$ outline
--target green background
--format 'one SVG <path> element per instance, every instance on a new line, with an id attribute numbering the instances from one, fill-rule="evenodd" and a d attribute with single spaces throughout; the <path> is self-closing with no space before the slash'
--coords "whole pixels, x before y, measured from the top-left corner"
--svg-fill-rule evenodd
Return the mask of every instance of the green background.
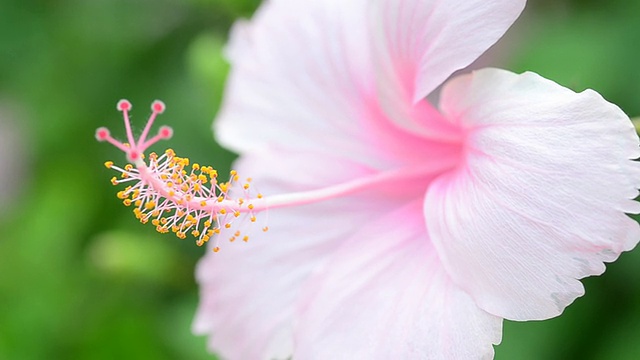
<path id="1" fill-rule="evenodd" d="M 170 146 L 179 154 L 226 172 L 234 156 L 214 143 L 210 127 L 220 102 L 228 66 L 220 53 L 230 26 L 237 17 L 249 17 L 260 2 L 256 0 L 1 0 L 0 5 L 0 247 L 0 359 L 212 359 L 205 349 L 205 339 L 191 334 L 190 327 L 197 302 L 197 288 L 193 278 L 194 264 L 206 250 L 171 236 L 158 235 L 151 226 L 141 226 L 116 198 L 109 180 L 114 174 L 102 166 L 105 160 L 124 161 L 118 150 L 94 140 L 95 128 L 105 125 L 121 137 L 120 117 L 114 106 L 121 97 L 133 101 L 133 122 L 140 127 L 149 113 L 148 106 L 157 97 L 169 106 L 158 122 L 171 125 L 175 134 Z M 632 116 L 640 115 L 640 2 L 635 0 L 549 1 L 531 1 L 523 16 L 508 34 L 480 63 L 518 71 L 532 70 L 576 90 L 594 88 Z M 587 296 L 576 301 L 560 318 L 542 322 L 516 323 L 506 322 L 502 345 L 498 346 L 496 359 L 640 359 L 640 251 L 623 254 L 603 276 L 586 279 Z"/>

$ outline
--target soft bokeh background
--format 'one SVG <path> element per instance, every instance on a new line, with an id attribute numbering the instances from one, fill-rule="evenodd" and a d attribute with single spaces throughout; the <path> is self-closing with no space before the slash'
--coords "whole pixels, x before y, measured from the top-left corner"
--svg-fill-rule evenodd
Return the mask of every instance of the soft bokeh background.
<path id="1" fill-rule="evenodd" d="M 230 26 L 236 17 L 249 17 L 260 1 L 252 0 L 0 0 L 0 359 L 212 359 L 205 351 L 205 339 L 191 335 L 190 326 L 197 301 L 197 289 L 193 277 L 194 265 L 205 250 L 169 235 L 158 235 L 151 226 L 141 226 L 114 196 L 116 191 L 108 181 L 113 174 L 101 164 L 107 160 L 124 161 L 116 149 L 94 141 L 95 127 L 107 125 L 117 137 L 123 135 L 115 103 L 122 97 L 133 101 L 133 120 L 140 128 L 149 113 L 148 106 L 155 97 L 166 101 L 168 109 L 159 121 L 173 126 L 176 133 L 170 145 L 181 155 L 226 171 L 234 156 L 214 143 L 209 127 L 220 103 L 227 66 L 220 53 Z M 640 1 L 634 0 L 533 0 L 516 26 L 482 63 L 518 71 L 533 70 L 576 90 L 593 87 L 632 116 L 640 115 Z M 640 359 L 640 250 L 623 255 L 603 276 L 585 280 L 587 295 L 568 308 L 563 316 L 546 322 L 506 323 L 502 346 L 498 346 L 496 359 Z"/>

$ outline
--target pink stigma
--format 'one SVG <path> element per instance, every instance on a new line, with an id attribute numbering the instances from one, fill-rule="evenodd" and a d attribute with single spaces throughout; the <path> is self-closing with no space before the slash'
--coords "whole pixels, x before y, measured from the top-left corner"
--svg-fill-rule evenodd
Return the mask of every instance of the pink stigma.
<path id="1" fill-rule="evenodd" d="M 121 142 L 113 138 L 107 128 L 103 127 L 96 130 L 96 139 L 99 141 L 107 141 L 125 153 L 130 161 L 134 162 L 140 160 L 143 156 L 144 152 L 152 145 L 161 140 L 165 140 L 171 138 L 173 132 L 171 128 L 167 126 L 162 126 L 156 135 L 147 140 L 147 136 L 158 114 L 163 113 L 166 107 L 162 101 L 156 100 L 152 103 L 151 107 L 152 113 L 149 118 L 141 135 L 137 140 L 134 138 L 129 116 L 129 112 L 133 105 L 127 100 L 123 99 L 117 102 L 117 109 L 123 113 L 124 124 L 127 136 L 127 142 Z"/>
<path id="2" fill-rule="evenodd" d="M 120 111 L 126 111 L 131 110 L 132 106 L 130 102 L 128 100 L 122 99 L 117 104 L 117 109 Z"/>
<path id="3" fill-rule="evenodd" d="M 171 138 L 173 134 L 173 129 L 167 126 L 162 126 L 159 131 L 159 136 L 166 140 Z"/>
<path id="4" fill-rule="evenodd" d="M 108 129 L 104 127 L 101 127 L 96 130 L 96 139 L 101 142 L 106 141 L 109 136 L 110 138 L 110 133 Z"/>
<path id="5" fill-rule="evenodd" d="M 153 112 L 155 112 L 161 114 L 163 113 L 166 107 L 164 103 L 163 102 L 159 100 L 155 100 L 152 104 L 151 108 Z"/>

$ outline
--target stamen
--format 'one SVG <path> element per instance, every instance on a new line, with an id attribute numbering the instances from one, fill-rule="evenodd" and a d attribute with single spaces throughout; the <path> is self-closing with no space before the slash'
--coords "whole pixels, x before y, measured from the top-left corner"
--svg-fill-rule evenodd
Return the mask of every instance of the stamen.
<path id="1" fill-rule="evenodd" d="M 117 196 L 125 206 L 133 206 L 133 213 L 141 223 L 151 223 L 159 233 L 174 232 L 179 239 L 185 239 L 188 233 L 195 238 L 198 247 L 213 240 L 213 252 L 219 252 L 218 235 L 234 227 L 241 228 L 243 232 L 237 231 L 229 238 L 230 243 L 240 238 L 245 242 L 249 241 L 250 235 L 245 226 L 251 229 L 251 223 L 257 222 L 257 214 L 271 208 L 295 206 L 323 201 L 370 189 L 375 189 L 381 185 L 396 186 L 399 180 L 419 179 L 441 173 L 454 167 L 457 162 L 446 159 L 439 159 L 422 167 L 413 167 L 373 173 L 347 182 L 313 190 L 265 197 L 260 193 L 253 193 L 254 186 L 250 177 L 244 182 L 240 181 L 241 177 L 234 169 L 230 173 L 228 182 L 219 181 L 217 171 L 211 167 L 198 164 L 190 165 L 189 159 L 180 157 L 170 148 L 160 155 L 152 152 L 146 157 L 144 152 L 158 141 L 168 139 L 172 136 L 172 129 L 167 126 L 160 127 L 158 133 L 150 139 L 145 139 L 156 117 L 165 110 L 164 104 L 157 100 L 151 105 L 152 113 L 140 137 L 136 142 L 131 129 L 128 113 L 132 104 L 122 99 L 116 106 L 123 114 L 128 143 L 119 142 L 111 136 L 109 130 L 103 127 L 96 129 L 96 140 L 107 141 L 125 153 L 131 163 L 119 168 L 111 161 L 105 162 L 105 166 L 120 173 L 120 177 L 112 177 L 112 185 L 127 184 L 126 188 L 118 192 Z M 262 226 L 261 231 L 269 231 L 268 226 Z"/>
<path id="2" fill-rule="evenodd" d="M 157 116 L 165 111 L 165 105 L 161 101 L 155 100 L 151 106 L 152 113 L 140 137 L 136 140 L 133 135 L 128 113 L 132 106 L 127 100 L 120 100 L 116 106 L 123 114 L 128 143 L 119 142 L 112 137 L 108 129 L 103 127 L 96 130 L 97 141 L 107 141 L 125 153 L 130 163 L 121 168 L 110 161 L 105 162 L 105 167 L 120 172 L 120 177 L 113 177 L 111 181 L 113 185 L 128 184 L 126 188 L 117 193 L 117 197 L 122 200 L 125 206 L 133 206 L 133 213 L 141 223 L 151 222 L 159 233 L 174 232 L 179 239 L 185 239 L 189 233 L 196 239 L 196 244 L 200 246 L 211 240 L 216 241 L 216 236 L 224 229 L 229 229 L 236 223 L 243 223 L 245 217 L 256 218 L 255 211 L 244 202 L 255 197 L 248 189 L 238 182 L 239 177 L 236 171 L 231 171 L 229 182 L 218 182 L 218 171 L 211 167 L 198 164 L 189 165 L 189 159 L 178 157 L 173 150 L 168 149 L 161 155 L 152 152 L 145 158 L 145 151 L 152 145 L 159 141 L 171 138 L 173 131 L 169 126 L 161 126 L 156 136 L 146 139 Z M 233 198 L 234 193 L 239 193 L 238 199 Z M 214 246 L 214 251 L 218 251 L 220 247 Z"/>

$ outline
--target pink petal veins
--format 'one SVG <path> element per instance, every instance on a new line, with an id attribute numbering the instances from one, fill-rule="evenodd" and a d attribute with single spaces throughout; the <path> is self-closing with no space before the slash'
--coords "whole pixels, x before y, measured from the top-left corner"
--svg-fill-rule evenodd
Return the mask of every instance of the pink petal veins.
<path id="1" fill-rule="evenodd" d="M 375 88 L 376 74 L 372 63 L 368 15 L 372 5 L 370 1 L 314 0 L 302 2 L 295 0 L 282 0 L 267 3 L 258 11 L 251 23 L 241 22 L 234 27 L 228 53 L 233 64 L 222 109 L 215 123 L 215 134 L 221 143 L 237 152 L 260 151 L 276 146 L 295 152 L 303 151 L 320 153 L 343 158 L 380 170 L 421 163 L 427 153 L 439 154 L 455 150 L 459 139 L 435 130 L 434 140 L 426 141 L 422 135 L 399 127 L 381 111 Z M 430 105 L 426 104 L 417 112 L 422 120 L 435 115 L 434 124 L 439 118 L 437 112 L 427 110 Z M 443 127 L 448 127 L 447 121 L 442 121 Z"/>
<path id="2" fill-rule="evenodd" d="M 442 136 L 443 131 L 455 137 L 455 128 L 446 129 L 438 120 L 439 116 L 435 110 L 427 106 L 423 99 L 450 76 L 453 72 L 470 64 L 499 39 L 518 17 L 525 5 L 525 0 L 502 0 L 480 1 L 456 0 L 443 1 L 433 0 L 376 0 L 374 4 L 374 14 L 371 18 L 373 38 L 373 59 L 376 72 L 375 76 L 378 94 L 382 108 L 395 123 L 403 128 L 431 138 Z"/>

